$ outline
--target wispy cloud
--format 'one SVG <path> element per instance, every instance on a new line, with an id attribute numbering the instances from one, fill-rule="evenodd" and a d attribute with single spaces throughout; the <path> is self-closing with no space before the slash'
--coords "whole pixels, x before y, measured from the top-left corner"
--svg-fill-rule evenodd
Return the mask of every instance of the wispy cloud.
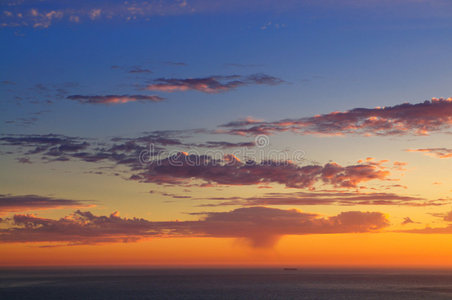
<path id="1" fill-rule="evenodd" d="M 153 95 L 71 95 L 66 97 L 67 99 L 77 101 L 81 103 L 88 104 L 122 104 L 130 102 L 160 102 L 166 99 L 159 96 Z"/>
<path id="2" fill-rule="evenodd" d="M 178 66 L 183 67 L 188 65 L 187 63 L 174 61 L 165 61 L 164 64 L 172 66 Z"/>
<path id="3" fill-rule="evenodd" d="M 140 66 L 136 66 L 131 68 L 128 70 L 128 73 L 134 74 L 141 73 L 145 73 L 149 74 L 153 72 L 152 71 L 146 68 L 138 67 Z"/>
<path id="4" fill-rule="evenodd" d="M 422 149 L 408 149 L 405 151 L 410 152 L 419 152 L 424 154 L 430 156 L 437 158 L 443 159 L 450 158 L 452 157 L 452 149 L 450 148 L 424 148 Z"/>
<path id="5" fill-rule="evenodd" d="M 82 201 L 69 199 L 65 199 L 45 196 L 33 195 L 22 195 L 0 194 L 0 215 L 5 214 L 11 212 L 22 212 L 34 210 L 61 209 L 59 208 L 74 208 L 89 207 L 93 205 L 86 201 Z"/>
<path id="6" fill-rule="evenodd" d="M 247 76 L 236 75 L 218 76 L 213 76 L 197 78 L 161 78 L 155 79 L 153 84 L 147 85 L 145 89 L 153 91 L 170 92 L 185 91 L 194 90 L 206 93 L 214 93 L 225 92 L 242 86 L 251 85 L 277 85 L 285 82 L 283 80 L 275 77 L 264 74 L 255 74 Z"/>
<path id="7" fill-rule="evenodd" d="M 300 205 L 339 205 L 344 206 L 367 205 L 391 205 L 422 206 L 434 206 L 447 204 L 447 202 L 440 199 L 431 201 L 421 197 L 399 195 L 394 193 L 374 192 L 367 193 L 336 191 L 319 191 L 305 192 L 283 193 L 266 193 L 262 196 L 246 197 L 219 197 L 201 198 L 198 200 L 208 201 L 208 204 L 202 204 L 199 206 L 227 206 L 231 205 L 248 206 L 291 205 L 289 206 Z"/>

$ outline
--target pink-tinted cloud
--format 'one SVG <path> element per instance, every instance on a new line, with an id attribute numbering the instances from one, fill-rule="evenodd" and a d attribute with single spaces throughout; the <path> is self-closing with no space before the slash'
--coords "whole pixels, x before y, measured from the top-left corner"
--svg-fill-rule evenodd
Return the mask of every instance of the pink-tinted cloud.
<path id="1" fill-rule="evenodd" d="M 425 148 L 423 149 L 408 149 L 405 151 L 410 152 L 419 152 L 424 154 L 430 156 L 437 158 L 443 159 L 450 158 L 452 157 L 452 149 L 448 148 Z"/>
<path id="2" fill-rule="evenodd" d="M 339 135 L 361 135 L 365 136 L 376 135 L 384 136 L 399 135 L 426 135 L 437 132 L 448 132 L 452 125 L 452 98 L 433 98 L 431 101 L 415 104 L 406 103 L 394 106 L 371 108 L 373 109 L 361 108 L 357 108 L 343 112 L 334 112 L 326 114 L 296 119 L 289 119 L 272 122 L 233 122 L 222 125 L 223 129 L 218 130 L 219 133 L 225 133 L 239 135 L 247 135 L 270 134 L 289 131 L 304 135 L 326 135 L 330 136 Z"/>
<path id="3" fill-rule="evenodd" d="M 281 162 L 273 161 L 267 161 L 257 162 L 250 160 L 243 162 L 234 157 L 228 156 L 221 160 L 215 159 L 209 156 L 189 154 L 180 151 L 180 153 L 152 163 L 145 167 L 143 171 L 138 171 L 131 179 L 162 184 L 177 184 L 186 183 L 192 180 L 201 180 L 207 183 L 215 183 L 225 185 L 253 185 L 273 183 L 278 183 L 293 188 L 310 188 L 319 183 L 345 188 L 354 188 L 362 183 L 373 180 L 386 180 L 390 173 L 378 162 L 369 162 L 348 166 L 344 166 L 334 163 L 328 163 L 324 165 L 314 165 L 300 166 L 288 161 Z"/>
<path id="4" fill-rule="evenodd" d="M 77 211 L 71 215 L 60 219 L 53 219 L 41 218 L 31 215 L 15 215 L 9 228 L 0 229 L 0 241 L 5 243 L 12 242 L 56 242 L 68 244 L 84 244 L 114 242 L 132 242 L 143 238 L 158 237 L 208 237 L 245 239 L 254 247 L 272 247 L 284 235 L 378 232 L 390 224 L 384 214 L 377 212 L 367 212 L 353 211 L 343 212 L 335 216 L 323 217 L 317 214 L 305 213 L 294 210 L 285 210 L 262 207 L 249 207 L 226 212 L 217 212 L 197 213 L 203 216 L 199 221 L 178 221 L 154 222 L 139 218 L 121 218 L 117 212 L 107 216 L 97 216 L 89 212 Z"/>
<path id="5" fill-rule="evenodd" d="M 283 83 L 284 81 L 278 78 L 264 74 L 255 74 L 247 76 L 234 75 L 222 76 L 214 76 L 199 78 L 161 78 L 154 80 L 154 83 L 147 86 L 146 89 L 151 91 L 172 92 L 194 90 L 206 93 L 216 93 L 228 91 L 246 85 L 275 85 Z"/>
<path id="6" fill-rule="evenodd" d="M 70 95 L 66 99 L 77 101 L 84 104 L 121 104 L 131 102 L 160 102 L 166 99 L 155 95 Z"/>
<path id="7" fill-rule="evenodd" d="M 81 201 L 68 199 L 63 199 L 51 197 L 35 195 L 20 195 L 0 194 L 0 215 L 5 214 L 11 212 L 23 212 L 33 210 L 62 209 L 63 208 L 87 207 L 94 206 L 85 201 Z"/>

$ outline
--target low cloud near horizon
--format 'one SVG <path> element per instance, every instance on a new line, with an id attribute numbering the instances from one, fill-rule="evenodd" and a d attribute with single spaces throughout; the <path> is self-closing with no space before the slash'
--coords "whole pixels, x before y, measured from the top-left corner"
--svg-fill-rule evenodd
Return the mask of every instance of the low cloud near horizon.
<path id="1" fill-rule="evenodd" d="M 195 213 L 203 216 L 197 221 L 165 221 L 155 222 L 140 218 L 122 218 L 117 211 L 108 216 L 97 216 L 88 211 L 84 212 L 78 210 L 68 216 L 57 219 L 42 218 L 32 215 L 15 215 L 10 219 L 2 220 L 10 227 L 0 229 L 0 242 L 7 243 L 27 242 L 61 243 L 69 245 L 91 244 L 121 242 L 135 242 L 144 238 L 175 237 L 204 237 L 244 239 L 249 242 L 250 246 L 260 248 L 269 248 L 275 246 L 281 237 L 285 235 L 327 234 L 344 233 L 359 233 L 378 232 L 390 225 L 385 215 L 379 212 L 346 211 L 334 216 L 327 217 L 311 213 L 306 213 L 293 209 L 287 210 L 262 207 L 247 207 L 225 212 L 209 212 Z"/>

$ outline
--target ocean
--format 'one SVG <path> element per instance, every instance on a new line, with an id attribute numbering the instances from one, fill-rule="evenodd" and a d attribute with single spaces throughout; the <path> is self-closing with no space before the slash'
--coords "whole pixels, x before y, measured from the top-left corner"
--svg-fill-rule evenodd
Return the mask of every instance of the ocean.
<path id="1" fill-rule="evenodd" d="M 99 269 L 86 268 L 82 269 L 68 268 L 46 269 L 21 269 L 0 269 L 0 299 L 143 299 L 347 299 L 382 299 L 386 300 L 397 299 L 452 299 L 452 271 L 426 270 L 362 270 L 340 269 L 298 269 L 294 270 L 274 269 L 118 269 L 111 268 Z"/>

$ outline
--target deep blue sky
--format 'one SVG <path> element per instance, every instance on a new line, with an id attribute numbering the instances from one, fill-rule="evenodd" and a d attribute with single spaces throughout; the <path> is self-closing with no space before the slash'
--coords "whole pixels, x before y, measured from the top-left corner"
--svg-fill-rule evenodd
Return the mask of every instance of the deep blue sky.
<path id="1" fill-rule="evenodd" d="M 13 81 L 15 85 L 2 85 L 1 122 L 28 117 L 30 113 L 46 110 L 32 126 L 19 126 L 12 124 L 4 126 L 6 132 L 58 133 L 102 136 L 120 133 L 132 134 L 146 130 L 212 127 L 235 119 L 249 116 L 269 120 L 303 116 L 353 108 L 392 105 L 403 102 L 419 102 L 432 97 L 446 97 L 451 94 L 452 64 L 449 58 L 452 48 L 451 5 L 437 6 L 427 3 L 416 3 L 412 1 L 401 1 L 396 5 L 374 0 L 363 6 L 349 1 L 313 5 L 306 1 L 302 4 L 287 4 L 287 9 L 282 5 L 271 1 L 266 5 L 254 8 L 252 4 L 230 8 L 227 3 L 218 2 L 218 8 L 202 11 L 202 2 L 196 2 L 199 12 L 162 16 L 158 15 L 142 16 L 135 21 L 125 22 L 122 17 L 83 19 L 77 23 L 68 21 L 65 17 L 51 22 L 47 28 L 27 26 L 1 28 L 2 71 L 0 80 Z M 188 78 L 236 74 L 245 75 L 263 73 L 283 79 L 287 83 L 275 86 L 246 86 L 225 93 L 207 94 L 195 91 L 168 93 L 140 91 L 139 86 L 155 78 L 163 77 Z M 130 103 L 122 105 L 85 105 L 63 99 L 70 94 L 94 95 L 117 94 L 144 94 L 162 95 L 167 101 L 159 103 Z M 35 3 L 37 11 L 48 11 L 65 6 L 61 4 L 54 8 L 51 1 L 45 1 L 45 6 Z M 126 69 L 137 66 L 151 70 L 151 74 L 128 74 Z M 29 6 L 4 7 L 4 11 L 23 11 L 24 16 L 33 3 L 25 3 Z M 66 94 L 55 96 L 55 89 L 66 83 Z M 167 61 L 187 63 L 186 67 L 169 65 Z M 34 88 L 39 83 L 49 89 L 45 91 Z M 16 96 L 26 98 L 19 107 Z M 227 65 L 227 63 L 248 65 L 243 67 Z M 94 1 L 91 7 L 104 7 Z M 112 69 L 113 64 L 124 69 Z M 51 100 L 54 104 L 45 104 L 45 100 Z"/>

